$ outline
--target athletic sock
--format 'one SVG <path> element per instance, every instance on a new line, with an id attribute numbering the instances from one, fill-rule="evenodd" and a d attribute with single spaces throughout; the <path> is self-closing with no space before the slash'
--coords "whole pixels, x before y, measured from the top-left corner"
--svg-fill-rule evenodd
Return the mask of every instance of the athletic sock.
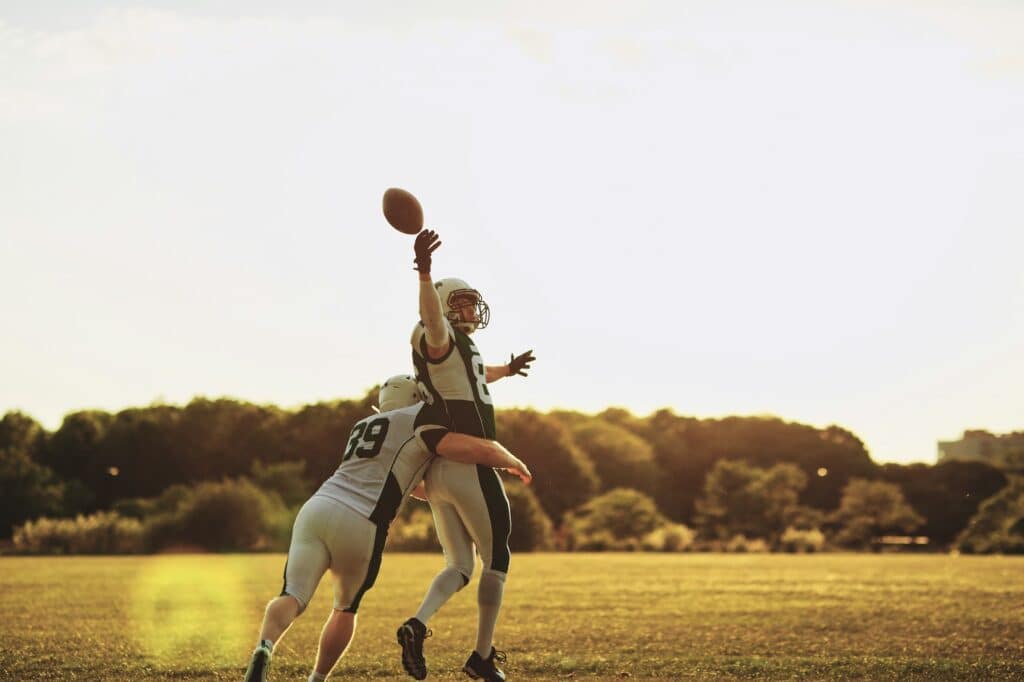
<path id="1" fill-rule="evenodd" d="M 267 639 L 262 639 L 257 647 L 261 648 L 265 648 L 272 653 L 274 646 L 274 642 Z"/>
<path id="2" fill-rule="evenodd" d="M 483 659 L 489 657 L 492 649 L 494 633 L 501 607 L 504 585 L 507 575 L 506 573 L 492 570 L 483 570 L 478 589 L 478 630 L 476 646 L 476 651 Z"/>
<path id="3" fill-rule="evenodd" d="M 308 678 L 307 682 L 324 682 L 327 678 L 327 676 L 319 673 L 315 671 L 313 671 Z"/>
<path id="4" fill-rule="evenodd" d="M 452 567 L 447 567 L 438 574 L 433 581 L 415 617 L 424 624 L 457 592 L 467 584 L 468 580 L 461 571 Z"/>

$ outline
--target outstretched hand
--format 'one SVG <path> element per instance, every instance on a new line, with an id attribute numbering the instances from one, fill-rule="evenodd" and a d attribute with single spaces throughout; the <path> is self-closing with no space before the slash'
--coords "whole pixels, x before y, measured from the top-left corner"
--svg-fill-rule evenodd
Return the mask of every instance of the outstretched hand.
<path id="1" fill-rule="evenodd" d="M 509 369 L 509 376 L 515 375 L 528 376 L 528 374 L 523 370 L 530 369 L 530 364 L 536 359 L 533 355 L 533 351 L 530 350 L 518 356 L 511 354 L 508 365 Z"/>
<path id="2" fill-rule="evenodd" d="M 520 460 L 514 467 L 509 467 L 504 470 L 518 477 L 525 485 L 529 485 L 532 480 L 532 474 L 526 464 Z"/>
<path id="3" fill-rule="evenodd" d="M 441 245 L 440 239 L 436 232 L 432 230 L 426 229 L 420 232 L 415 239 L 414 248 L 416 256 L 414 261 L 416 270 L 423 274 L 430 274 L 432 253 Z"/>

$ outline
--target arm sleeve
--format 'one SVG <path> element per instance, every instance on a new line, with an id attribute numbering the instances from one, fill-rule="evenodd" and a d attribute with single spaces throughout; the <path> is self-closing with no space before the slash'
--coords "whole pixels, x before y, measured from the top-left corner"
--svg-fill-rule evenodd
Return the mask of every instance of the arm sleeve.
<path id="1" fill-rule="evenodd" d="M 443 426 L 430 424 L 418 427 L 415 431 L 415 436 L 425 449 L 433 455 L 438 456 L 437 449 L 439 443 L 450 431 Z"/>

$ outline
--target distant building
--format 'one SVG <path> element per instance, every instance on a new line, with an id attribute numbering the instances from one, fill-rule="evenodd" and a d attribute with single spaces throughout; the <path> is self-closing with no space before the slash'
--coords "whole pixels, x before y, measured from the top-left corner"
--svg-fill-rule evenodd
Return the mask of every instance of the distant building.
<path id="1" fill-rule="evenodd" d="M 983 430 L 967 430 L 961 439 L 956 441 L 938 441 L 938 451 L 937 462 L 941 463 L 950 460 L 969 460 L 982 461 L 996 467 L 1006 469 L 1024 469 L 1024 432 L 1014 432 L 1002 435 L 993 434 Z"/>

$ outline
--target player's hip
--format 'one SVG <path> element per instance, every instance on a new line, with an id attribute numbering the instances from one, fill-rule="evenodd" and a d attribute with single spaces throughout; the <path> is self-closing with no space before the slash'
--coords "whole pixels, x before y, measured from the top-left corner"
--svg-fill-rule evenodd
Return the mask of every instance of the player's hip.
<path id="1" fill-rule="evenodd" d="M 492 439 L 496 439 L 496 424 L 493 406 L 471 400 L 455 399 L 444 399 L 439 401 L 432 407 L 446 423 L 445 425 L 452 431 L 478 437 Z"/>
<path id="2" fill-rule="evenodd" d="M 315 537 L 320 539 L 330 548 L 347 538 L 359 544 L 359 540 L 368 537 L 372 537 L 377 526 L 360 510 L 337 497 L 318 492 L 303 504 L 296 517 L 293 527 L 293 539 Z"/>
<path id="3" fill-rule="evenodd" d="M 387 528 L 372 522 L 360 513 L 325 495 L 316 494 L 301 507 L 295 521 L 285 569 L 283 593 L 296 597 L 303 609 L 309 603 L 324 573 L 329 569 L 335 577 L 335 609 L 355 611 L 363 594 L 372 586 L 380 566 L 381 556 L 387 535 Z"/>
<path id="4" fill-rule="evenodd" d="M 424 478 L 428 496 L 431 500 L 445 501 L 450 503 L 475 504 L 482 506 L 493 505 L 508 507 L 508 500 L 501 478 L 496 470 L 482 465 L 460 463 L 438 457 L 433 463 Z"/>

